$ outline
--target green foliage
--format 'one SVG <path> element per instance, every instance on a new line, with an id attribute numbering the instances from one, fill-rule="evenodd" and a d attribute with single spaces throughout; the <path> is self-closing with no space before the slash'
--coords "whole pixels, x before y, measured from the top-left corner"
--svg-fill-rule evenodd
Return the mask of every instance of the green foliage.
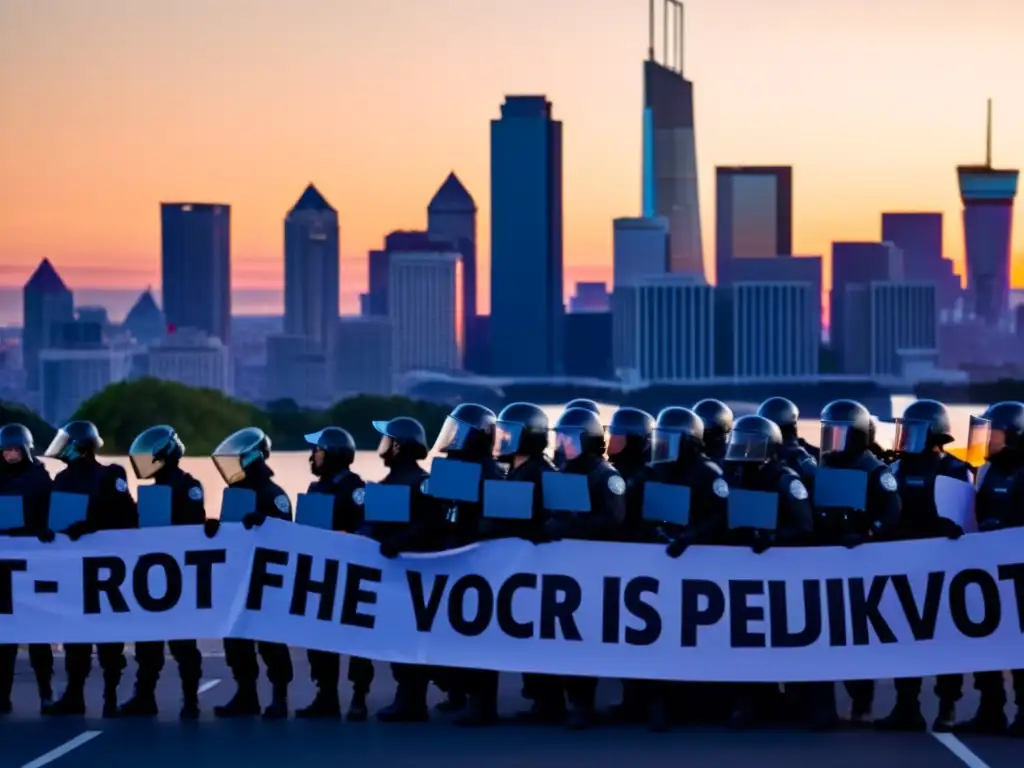
<path id="1" fill-rule="evenodd" d="M 351 433 L 360 449 L 370 450 L 377 449 L 381 436 L 373 429 L 372 420 L 387 420 L 400 416 L 408 416 L 421 421 L 431 441 L 438 433 L 449 411 L 447 407 L 423 401 L 412 400 L 402 397 L 382 397 L 362 395 L 334 403 L 322 416 L 324 421 L 317 429 L 328 424 L 343 427 Z"/>
<path id="2" fill-rule="evenodd" d="M 0 426 L 14 423 L 21 424 L 28 428 L 33 436 L 37 451 L 42 453 L 52 440 L 57 430 L 32 411 L 21 404 L 11 403 L 0 401 Z"/>

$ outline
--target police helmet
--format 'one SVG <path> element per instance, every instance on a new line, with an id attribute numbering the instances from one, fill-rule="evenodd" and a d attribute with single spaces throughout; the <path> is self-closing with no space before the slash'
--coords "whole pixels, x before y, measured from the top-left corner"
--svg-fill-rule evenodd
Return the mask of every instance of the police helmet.
<path id="1" fill-rule="evenodd" d="M 496 431 L 497 436 L 494 443 L 494 457 L 508 459 L 517 455 L 530 456 L 541 455 L 547 449 L 550 427 L 548 418 L 544 410 L 533 403 L 516 402 L 505 406 L 497 416 Z"/>
<path id="2" fill-rule="evenodd" d="M 726 439 L 734 426 L 734 415 L 732 410 L 728 405 L 718 400 L 709 398 L 698 401 L 692 409 L 701 419 L 704 425 L 704 439 L 709 442 L 713 439 Z"/>
<path id="3" fill-rule="evenodd" d="M 244 478 L 249 467 L 265 462 L 271 454 L 271 439 L 262 429 L 255 427 L 246 427 L 235 432 L 220 443 L 211 455 L 212 460 L 227 484 L 231 486 Z"/>
<path id="4" fill-rule="evenodd" d="M 93 422 L 77 420 L 68 423 L 58 431 L 43 455 L 48 458 L 54 458 L 66 463 L 70 463 L 86 456 L 93 455 L 104 445 L 97 428 Z"/>
<path id="5" fill-rule="evenodd" d="M 875 428 L 872 415 L 865 406 L 853 400 L 843 399 L 834 401 L 826 405 L 821 412 L 820 452 L 822 456 L 841 453 L 858 454 L 868 449 L 874 441 Z"/>
<path id="6" fill-rule="evenodd" d="M 655 419 L 647 412 L 637 408 L 629 407 L 623 407 L 616 410 L 612 415 L 608 428 L 607 453 L 610 458 L 629 452 L 635 453 L 637 458 L 641 458 L 646 461 L 650 456 L 651 439 L 655 424 Z"/>
<path id="7" fill-rule="evenodd" d="M 351 434 L 345 429 L 334 426 L 328 426 L 316 432 L 304 435 L 304 439 L 311 448 L 310 463 L 311 469 L 315 475 L 325 468 L 330 471 L 334 471 L 351 466 L 355 458 L 356 444 Z M 316 452 L 324 452 L 324 463 L 319 465 L 315 461 Z"/>
<path id="8" fill-rule="evenodd" d="M 745 415 L 736 420 L 729 435 L 724 460 L 728 462 L 763 463 L 777 457 L 783 438 L 780 428 L 773 422 L 762 416 L 754 415 Z"/>
<path id="9" fill-rule="evenodd" d="M 496 435 L 497 416 L 488 407 L 474 403 L 461 403 L 446 418 L 432 449 L 433 453 L 461 455 L 470 458 L 492 457 Z"/>
<path id="10" fill-rule="evenodd" d="M 894 450 L 899 453 L 917 454 L 924 453 L 936 447 L 941 447 L 953 441 L 950 415 L 945 405 L 935 400 L 923 399 L 911 403 L 904 411 L 902 417 L 896 419 L 896 429 Z"/>
<path id="11" fill-rule="evenodd" d="M 789 399 L 782 397 L 771 397 L 762 402 L 757 411 L 757 415 L 761 416 L 775 423 L 785 435 L 796 435 L 799 413 L 797 406 Z"/>
<path id="12" fill-rule="evenodd" d="M 33 461 L 34 440 L 31 431 L 25 426 L 19 423 L 9 423 L 0 428 L 0 452 L 14 449 L 20 451 L 25 460 Z"/>
<path id="13" fill-rule="evenodd" d="M 684 407 L 671 406 L 659 412 L 655 425 L 652 440 L 651 463 L 668 463 L 676 461 L 683 456 L 701 449 L 703 445 L 704 425 L 702 419 L 693 411 Z"/>
<path id="14" fill-rule="evenodd" d="M 135 438 L 129 449 L 129 460 L 138 480 L 150 479 L 166 466 L 175 466 L 185 453 L 185 447 L 173 427 L 166 425 L 158 425 L 146 429 Z"/>
<path id="15" fill-rule="evenodd" d="M 575 408 L 582 408 L 600 416 L 600 407 L 595 401 L 585 398 L 577 398 L 568 402 L 565 406 L 564 411 Z"/>
<path id="16" fill-rule="evenodd" d="M 605 449 L 605 431 L 598 415 L 589 409 L 581 408 L 569 408 L 561 415 L 554 426 L 556 441 L 556 452 L 562 461 L 569 462 L 584 455 L 602 456 Z"/>
<path id="17" fill-rule="evenodd" d="M 426 458 L 429 448 L 425 429 L 420 421 L 411 417 L 400 416 L 387 421 L 381 420 L 372 421 L 372 426 L 382 437 L 378 449 L 378 455 L 383 457 L 389 454 L 393 448 L 411 456 L 413 460 L 418 461 Z"/>
<path id="18" fill-rule="evenodd" d="M 987 460 L 1005 450 L 1020 451 L 1024 446 L 1024 402 L 1004 401 L 992 405 L 980 416 L 971 416 L 968 446 L 968 457 L 973 465 L 983 463 L 979 459 Z"/>

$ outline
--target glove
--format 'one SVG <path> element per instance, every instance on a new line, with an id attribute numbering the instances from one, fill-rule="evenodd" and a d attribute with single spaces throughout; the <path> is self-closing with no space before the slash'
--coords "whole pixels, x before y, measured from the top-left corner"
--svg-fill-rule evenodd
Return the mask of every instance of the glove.
<path id="1" fill-rule="evenodd" d="M 865 539 L 859 534 L 850 532 L 844 534 L 842 538 L 842 545 L 848 549 L 852 549 L 864 543 Z"/>
<path id="2" fill-rule="evenodd" d="M 220 523 L 219 519 L 210 518 L 205 520 L 203 526 L 204 533 L 206 537 L 211 539 L 215 537 L 219 531 L 221 523 Z"/>
<path id="3" fill-rule="evenodd" d="M 958 525 L 947 519 L 943 518 L 942 521 L 942 532 L 948 540 L 957 540 L 964 535 L 963 529 Z"/>
<path id="4" fill-rule="evenodd" d="M 561 540 L 566 532 L 564 524 L 556 518 L 550 518 L 544 522 L 543 532 L 548 541 L 553 542 Z"/>
<path id="5" fill-rule="evenodd" d="M 482 519 L 479 523 L 478 531 L 480 539 L 495 539 L 501 537 L 501 531 L 500 527 L 495 520 L 489 519 Z"/>
<path id="6" fill-rule="evenodd" d="M 770 535 L 759 535 L 751 546 L 752 553 L 759 555 L 764 553 L 772 546 L 773 540 Z"/>
<path id="7" fill-rule="evenodd" d="M 55 532 L 48 528 L 44 528 L 37 533 L 37 539 L 42 543 L 51 543 L 55 541 Z"/>
<path id="8" fill-rule="evenodd" d="M 71 541 L 76 541 L 82 537 L 92 532 L 90 526 L 84 521 L 77 521 L 79 522 L 72 523 L 64 532 Z"/>
<path id="9" fill-rule="evenodd" d="M 674 539 L 670 541 L 666 548 L 666 554 L 672 558 L 679 558 L 693 543 L 693 537 L 687 533 L 683 533 Z"/>
<path id="10" fill-rule="evenodd" d="M 979 522 L 979 532 L 990 532 L 1002 528 L 1002 521 L 994 518 L 988 518 Z"/>
<path id="11" fill-rule="evenodd" d="M 242 519 L 242 524 L 246 530 L 250 530 L 254 527 L 259 527 L 265 522 L 266 516 L 255 512 L 253 512 L 245 515 Z"/>
<path id="12" fill-rule="evenodd" d="M 379 551 L 382 556 L 388 559 L 395 559 L 400 553 L 398 546 L 392 541 L 385 541 L 380 543 Z"/>
<path id="13" fill-rule="evenodd" d="M 551 542 L 551 540 L 543 527 L 541 528 L 534 528 L 522 538 L 536 545 L 547 543 Z"/>

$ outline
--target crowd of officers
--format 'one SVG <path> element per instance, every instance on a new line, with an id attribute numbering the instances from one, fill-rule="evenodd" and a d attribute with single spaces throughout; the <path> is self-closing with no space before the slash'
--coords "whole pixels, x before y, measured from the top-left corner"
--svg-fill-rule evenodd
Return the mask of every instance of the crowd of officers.
<path id="1" fill-rule="evenodd" d="M 722 402 L 704 399 L 691 408 L 667 407 L 655 417 L 637 408 L 620 407 L 605 426 L 595 402 L 573 400 L 552 426 L 540 406 L 512 403 L 497 414 L 482 405 L 463 403 L 450 413 L 432 447 L 421 423 L 407 416 L 372 423 L 381 436 L 378 453 L 388 471 L 381 482 L 411 487 L 408 523 L 366 523 L 363 515 L 364 481 L 351 469 L 357 446 L 347 430 L 332 426 L 307 436 L 313 480 L 308 491 L 334 496 L 333 529 L 375 538 L 383 556 L 443 550 L 493 538 L 518 537 L 539 545 L 563 539 L 660 543 L 669 558 L 678 558 L 693 544 L 744 546 L 759 554 L 772 547 L 811 545 L 856 547 L 882 541 L 961 536 L 965 531 L 938 513 L 934 490 L 938 475 L 976 483 L 976 516 L 982 532 L 1024 525 L 1024 403 L 1003 402 L 972 418 L 969 451 L 982 450 L 985 464 L 978 470 L 943 450 L 953 441 L 949 411 L 935 400 L 917 400 L 897 419 L 895 444 L 883 450 L 876 439 L 877 421 L 861 403 L 836 400 L 822 411 L 819 448 L 799 437 L 797 406 L 783 398 L 770 398 L 752 415 L 738 417 Z M 0 533 L 55 540 L 47 519 L 50 490 L 88 495 L 88 518 L 62 532 L 74 541 L 95 531 L 137 527 L 139 515 L 123 468 L 96 459 L 102 440 L 93 423 L 77 421 L 63 427 L 43 455 L 66 464 L 53 480 L 34 454 L 31 433 L 16 423 L 0 428 L 0 495 L 22 496 L 26 527 Z M 840 726 L 833 683 L 727 684 L 623 680 L 621 701 L 609 713 L 614 722 L 648 722 L 658 732 L 688 722 L 718 722 L 742 729 L 781 719 L 822 731 Z M 376 715 L 383 722 L 420 722 L 428 720 L 427 692 L 432 683 L 447 695 L 437 709 L 456 714 L 455 722 L 468 727 L 497 722 L 498 672 L 392 664 L 397 696 Z M 224 639 L 225 657 L 237 686 L 233 699 L 214 709 L 217 717 L 288 718 L 288 689 L 294 675 L 289 648 L 275 643 Z M 449 502 L 429 494 L 429 473 L 420 465 L 431 453 L 482 466 L 481 481 L 505 478 L 537 485 L 531 520 L 496 520 L 484 516 L 481 503 Z M 202 484 L 178 466 L 186 449 L 171 426 L 154 426 L 138 436 L 129 452 L 136 477 L 172 488 L 173 524 L 202 525 L 208 537 L 216 537 L 220 522 L 206 517 Z M 258 507 L 242 521 L 248 529 L 270 517 L 292 520 L 292 504 L 268 465 L 272 442 L 260 429 L 247 427 L 226 438 L 211 457 L 227 485 L 254 490 Z M 1012 672 L 1018 715 L 1008 723 L 1003 674 L 990 671 L 973 676 L 981 703 L 971 719 L 957 723 L 954 710 L 964 688 L 962 675 L 938 676 L 935 691 L 940 704 L 933 731 L 1024 736 L 1024 669 Z M 517 716 L 524 721 L 581 728 L 595 724 L 595 678 L 523 674 L 522 695 L 531 705 Z M 163 642 L 135 644 L 137 668 L 134 697 L 119 706 L 117 688 L 126 665 L 124 644 L 106 643 L 95 646 L 104 684 L 104 717 L 156 715 L 155 687 L 166 658 Z M 66 645 L 66 691 L 54 702 L 51 686 L 54 662 L 49 644 L 28 647 L 44 715 L 81 715 L 85 710 L 83 691 L 94 658 L 92 645 Z M 842 509 L 814 506 L 812 493 L 818 466 L 866 472 L 869 492 L 864 503 Z M 730 488 L 772 492 L 779 498 L 776 530 L 730 529 L 727 520 Z M 309 650 L 308 658 L 317 696 L 297 717 L 340 718 L 338 654 Z M 590 513 L 570 514 L 544 511 L 541 480 L 547 471 L 585 475 L 590 493 Z M 692 503 L 687 525 L 652 521 L 643 514 L 644 486 L 648 481 L 689 487 Z M 928 728 L 920 710 L 921 679 L 897 679 L 894 710 L 872 724 L 883 730 L 922 731 Z M 167 643 L 180 672 L 184 719 L 198 719 L 202 658 L 194 640 Z M 346 718 L 363 722 L 375 669 L 368 659 L 351 658 L 347 676 L 353 687 Z M 855 679 L 844 684 L 852 702 L 847 723 L 871 725 L 875 682 Z M 0 644 L 0 712 L 9 711 L 17 646 Z M 260 658 L 272 688 L 270 705 L 262 709 L 257 689 Z"/>

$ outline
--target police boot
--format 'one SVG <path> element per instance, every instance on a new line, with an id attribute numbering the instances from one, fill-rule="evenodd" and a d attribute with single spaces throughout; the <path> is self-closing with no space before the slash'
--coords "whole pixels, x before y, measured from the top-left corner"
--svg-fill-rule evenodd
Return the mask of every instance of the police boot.
<path id="1" fill-rule="evenodd" d="M 120 707 L 120 715 L 127 717 L 156 717 L 158 712 L 155 694 L 155 685 L 140 683 L 136 685 L 134 696 L 130 700 Z"/>
<path id="2" fill-rule="evenodd" d="M 255 681 L 244 683 L 239 683 L 235 694 L 227 704 L 214 707 L 215 718 L 237 718 L 258 716 L 261 712 L 261 707 Z"/>
<path id="3" fill-rule="evenodd" d="M 84 698 L 84 689 L 85 681 L 73 681 L 69 680 L 66 688 L 60 699 L 55 702 L 43 712 L 44 715 L 53 716 L 81 716 L 85 714 L 86 710 Z"/>
<path id="4" fill-rule="evenodd" d="M 622 700 L 610 707 L 608 712 L 612 721 L 618 723 L 640 723 L 644 721 L 646 712 L 638 694 L 635 681 L 625 679 L 622 683 Z"/>
<path id="5" fill-rule="evenodd" d="M 340 703 L 336 689 L 334 691 L 318 687 L 317 693 L 309 706 L 296 710 L 296 717 L 302 719 L 335 719 L 340 717 L 341 713 Z"/>
<path id="6" fill-rule="evenodd" d="M 595 714 L 593 706 L 589 704 L 570 702 L 569 708 L 565 724 L 569 730 L 585 730 L 591 727 L 595 721 Z"/>
<path id="7" fill-rule="evenodd" d="M 269 720 L 277 720 L 288 719 L 288 713 L 287 685 L 274 685 L 272 688 L 272 700 L 270 704 L 263 712 L 263 718 Z"/>
<path id="8" fill-rule="evenodd" d="M 358 687 L 353 689 L 353 695 L 345 718 L 350 722 L 365 722 L 368 717 L 368 710 L 366 702 L 367 691 L 363 687 Z"/>
<path id="9" fill-rule="evenodd" d="M 380 722 L 397 723 L 426 722 L 430 717 L 427 709 L 425 691 L 420 690 L 412 691 L 408 685 L 399 685 L 396 692 L 395 698 L 392 704 L 378 711 L 377 718 Z"/>
<path id="10" fill-rule="evenodd" d="M 117 691 L 120 680 L 120 675 L 104 676 L 103 706 L 102 713 L 103 718 L 114 718 L 118 716 L 120 712 L 117 699 Z M 155 701 L 153 706 L 155 707 Z"/>
<path id="11" fill-rule="evenodd" d="M 897 698 L 897 702 L 890 714 L 874 723 L 876 729 L 884 731 L 921 732 L 927 730 L 927 725 L 921 712 L 919 702 L 915 700 Z"/>
<path id="12" fill-rule="evenodd" d="M 40 712 L 44 713 L 53 706 L 53 693 L 51 680 L 48 678 L 37 679 L 37 685 L 40 702 Z"/>
<path id="13" fill-rule="evenodd" d="M 197 720 L 200 718 L 199 695 L 199 680 L 188 680 L 182 679 L 182 706 L 179 716 L 181 720 Z"/>
<path id="14" fill-rule="evenodd" d="M 479 727 L 492 725 L 498 722 L 496 702 L 484 696 L 472 695 L 468 699 L 468 704 L 465 710 L 452 720 L 453 724 L 464 727 Z"/>
<path id="15" fill-rule="evenodd" d="M 955 714 L 955 702 L 945 701 L 940 700 L 938 714 L 932 726 L 932 731 L 938 733 L 949 733 L 953 731 L 956 723 Z"/>
<path id="16" fill-rule="evenodd" d="M 452 690 L 446 693 L 446 698 L 436 706 L 436 710 L 443 713 L 452 713 L 461 711 L 467 707 L 468 697 L 464 692 Z"/>
<path id="17" fill-rule="evenodd" d="M 999 700 L 983 696 L 974 717 L 969 720 L 954 724 L 953 733 L 968 735 L 1003 735 L 1007 730 L 1007 720 L 1004 710 L 1004 704 Z M 1019 714 L 1017 720 L 1021 720 Z"/>
<path id="18" fill-rule="evenodd" d="M 867 704 L 855 700 L 852 703 L 850 713 L 846 722 L 850 727 L 857 728 L 864 728 L 872 725 L 872 719 L 871 704 Z"/>

